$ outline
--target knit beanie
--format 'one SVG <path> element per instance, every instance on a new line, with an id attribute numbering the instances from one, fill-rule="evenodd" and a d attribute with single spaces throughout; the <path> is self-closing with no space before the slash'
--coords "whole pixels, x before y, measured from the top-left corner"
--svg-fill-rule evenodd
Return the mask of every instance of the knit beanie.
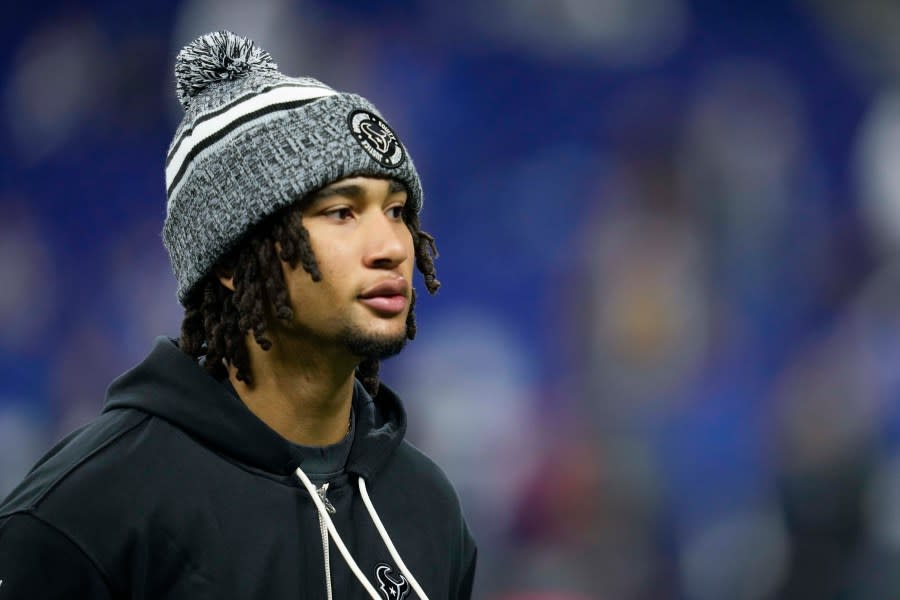
<path id="1" fill-rule="evenodd" d="M 361 96 L 338 91 L 312 78 L 286 76 L 279 71 L 271 56 L 250 40 L 227 31 L 205 34 L 184 47 L 175 59 L 176 93 L 186 112 L 166 155 L 167 212 L 162 235 L 178 284 L 177 297 L 185 305 L 192 290 L 255 224 L 274 212 L 339 179 L 364 175 L 392 178 L 404 183 L 409 193 L 408 202 L 417 213 L 422 207 L 422 191 L 418 174 L 404 146 L 374 106 Z"/>

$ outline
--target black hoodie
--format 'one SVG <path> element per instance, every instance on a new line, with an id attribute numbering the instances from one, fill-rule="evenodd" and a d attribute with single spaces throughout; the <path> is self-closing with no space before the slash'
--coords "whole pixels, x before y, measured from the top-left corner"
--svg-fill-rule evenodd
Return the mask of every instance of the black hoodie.
<path id="1" fill-rule="evenodd" d="M 302 464 L 302 453 L 252 414 L 242 402 L 167 339 L 159 338 L 149 357 L 112 383 L 102 415 L 55 446 L 0 506 L 0 600 L 25 598 L 232 599 L 326 599 L 329 584 L 335 600 L 380 597 L 390 600 L 411 600 L 419 596 L 375 525 L 379 517 L 401 560 L 430 600 L 470 598 L 476 550 L 451 484 L 432 461 L 403 439 L 407 419 L 398 397 L 383 385 L 373 400 L 357 381 L 353 396 L 354 436 L 344 473 L 331 480 L 319 511 L 296 470 Z M 328 513 L 339 535 L 371 587 L 368 593 L 337 549 L 337 540 L 324 542 L 326 526 L 320 512 Z M 367 490 L 373 509 L 368 509 L 363 497 Z"/>

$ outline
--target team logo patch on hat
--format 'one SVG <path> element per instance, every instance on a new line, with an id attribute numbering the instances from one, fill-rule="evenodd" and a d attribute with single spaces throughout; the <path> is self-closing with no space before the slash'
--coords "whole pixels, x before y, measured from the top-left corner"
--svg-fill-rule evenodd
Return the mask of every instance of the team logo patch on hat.
<path id="1" fill-rule="evenodd" d="M 363 110 L 356 110 L 349 115 L 348 122 L 353 136 L 364 150 L 376 161 L 387 168 L 397 168 L 405 161 L 405 153 L 403 148 L 392 129 L 380 118 L 371 112 Z"/>

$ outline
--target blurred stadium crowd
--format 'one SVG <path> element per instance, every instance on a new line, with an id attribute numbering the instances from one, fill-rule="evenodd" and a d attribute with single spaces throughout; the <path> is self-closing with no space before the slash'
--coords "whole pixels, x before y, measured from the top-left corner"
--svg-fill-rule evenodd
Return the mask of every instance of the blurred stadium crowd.
<path id="1" fill-rule="evenodd" d="M 412 440 L 435 457 L 457 484 L 481 550 L 477 597 L 492 600 L 874 600 L 900 597 L 900 35 L 900 5 L 893 1 L 489 0 L 371 2 L 308 0 L 76 0 L 7 6 L 0 46 L 0 488 L 3 497 L 52 442 L 99 411 L 107 382 L 141 358 L 157 334 L 177 335 L 181 313 L 159 233 L 165 209 L 163 156 L 180 115 L 171 70 L 176 50 L 198 34 L 224 27 L 249 36 L 272 53 L 285 73 L 314 76 L 340 89 L 361 92 L 381 108 L 414 155 L 426 189 L 424 225 L 439 240 L 441 293 L 419 303 L 420 338 L 387 365 L 384 377 L 407 399 Z"/>

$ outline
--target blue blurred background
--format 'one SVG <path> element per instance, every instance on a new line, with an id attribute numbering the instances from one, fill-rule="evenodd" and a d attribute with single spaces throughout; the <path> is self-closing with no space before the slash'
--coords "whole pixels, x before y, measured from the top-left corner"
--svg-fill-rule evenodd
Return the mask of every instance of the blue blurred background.
<path id="1" fill-rule="evenodd" d="M 374 100 L 412 152 L 426 187 L 424 226 L 439 240 L 441 293 L 419 303 L 420 336 L 383 375 L 409 404 L 411 438 L 439 461 L 457 484 L 482 552 L 476 597 L 492 600 L 877 599 L 900 598 L 900 151 L 900 5 L 894 1 L 532 0 L 399 1 L 237 0 L 54 1 L 6 5 L 0 30 L 0 497 L 6 494 L 50 443 L 99 412 L 107 382 L 143 357 L 157 334 L 177 335 L 181 313 L 160 232 L 165 212 L 163 157 L 180 116 L 171 67 L 178 49 L 199 34 L 225 27 L 257 40 L 289 75 L 309 75 Z"/>

